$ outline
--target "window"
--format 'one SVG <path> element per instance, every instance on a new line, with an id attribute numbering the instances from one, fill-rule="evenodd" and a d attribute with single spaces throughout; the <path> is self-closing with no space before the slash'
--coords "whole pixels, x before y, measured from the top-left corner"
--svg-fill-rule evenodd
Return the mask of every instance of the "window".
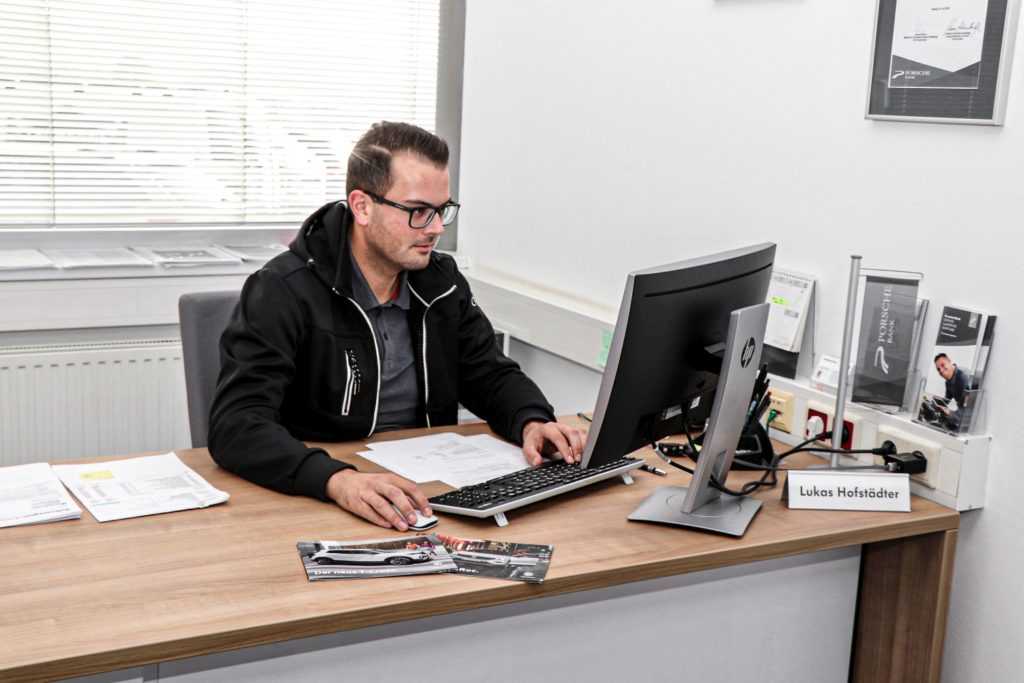
<path id="1" fill-rule="evenodd" d="M 343 197 L 347 156 L 356 139 L 376 120 L 403 120 L 436 130 L 440 1 L 225 0 L 184 3 L 178 0 L 0 0 L 0 228 L 296 224 L 321 203 Z"/>

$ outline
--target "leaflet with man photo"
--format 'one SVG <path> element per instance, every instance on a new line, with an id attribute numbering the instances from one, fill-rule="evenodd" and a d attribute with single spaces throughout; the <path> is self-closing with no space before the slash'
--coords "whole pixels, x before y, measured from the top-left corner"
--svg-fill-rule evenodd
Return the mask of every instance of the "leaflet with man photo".
<path id="1" fill-rule="evenodd" d="M 297 548 L 309 581 L 334 579 L 367 578 L 421 574 L 448 573 L 456 571 L 457 567 L 436 535 L 418 535 L 395 538 L 354 541 L 298 541 Z"/>
<path id="2" fill-rule="evenodd" d="M 946 305 L 942 311 L 931 363 L 916 417 L 917 421 L 953 433 L 971 432 L 978 411 L 982 387 L 994 335 L 996 316 Z"/>
<path id="3" fill-rule="evenodd" d="M 441 540 L 458 568 L 458 573 L 483 577 L 534 583 L 543 583 L 555 547 L 548 545 L 540 545 L 476 539 L 464 539 L 438 533 L 437 537 Z"/>

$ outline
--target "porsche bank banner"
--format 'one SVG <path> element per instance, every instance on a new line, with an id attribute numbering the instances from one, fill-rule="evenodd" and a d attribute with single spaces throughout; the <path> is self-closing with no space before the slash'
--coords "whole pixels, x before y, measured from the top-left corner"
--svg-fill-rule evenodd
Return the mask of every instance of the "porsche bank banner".
<path id="1" fill-rule="evenodd" d="M 856 402 L 896 406 L 902 405 L 909 375 L 917 301 L 918 279 L 866 276 L 856 369 L 851 399 Z"/>

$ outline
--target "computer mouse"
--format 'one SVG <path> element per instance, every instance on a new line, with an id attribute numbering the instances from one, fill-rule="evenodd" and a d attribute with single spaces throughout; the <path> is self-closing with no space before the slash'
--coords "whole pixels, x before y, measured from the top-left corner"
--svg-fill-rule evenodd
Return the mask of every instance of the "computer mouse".
<path id="1" fill-rule="evenodd" d="M 432 528 L 437 525 L 439 520 L 436 517 L 423 515 L 421 511 L 413 509 L 416 515 L 416 522 L 408 525 L 410 529 L 416 531 L 421 531 Z M 396 505 L 392 504 L 392 507 L 398 515 L 404 518 L 403 514 Z"/>

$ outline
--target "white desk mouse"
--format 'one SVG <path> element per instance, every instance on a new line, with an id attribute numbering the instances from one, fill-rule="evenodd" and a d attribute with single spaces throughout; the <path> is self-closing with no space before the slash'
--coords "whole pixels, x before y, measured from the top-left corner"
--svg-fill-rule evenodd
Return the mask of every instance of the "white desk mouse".
<path id="1" fill-rule="evenodd" d="M 439 520 L 433 516 L 426 516 L 421 513 L 421 511 L 413 509 L 416 515 L 416 522 L 409 525 L 410 529 L 416 531 L 421 531 L 432 528 L 437 525 Z M 403 514 L 396 505 L 392 504 L 392 507 L 399 516 L 404 518 Z"/>

